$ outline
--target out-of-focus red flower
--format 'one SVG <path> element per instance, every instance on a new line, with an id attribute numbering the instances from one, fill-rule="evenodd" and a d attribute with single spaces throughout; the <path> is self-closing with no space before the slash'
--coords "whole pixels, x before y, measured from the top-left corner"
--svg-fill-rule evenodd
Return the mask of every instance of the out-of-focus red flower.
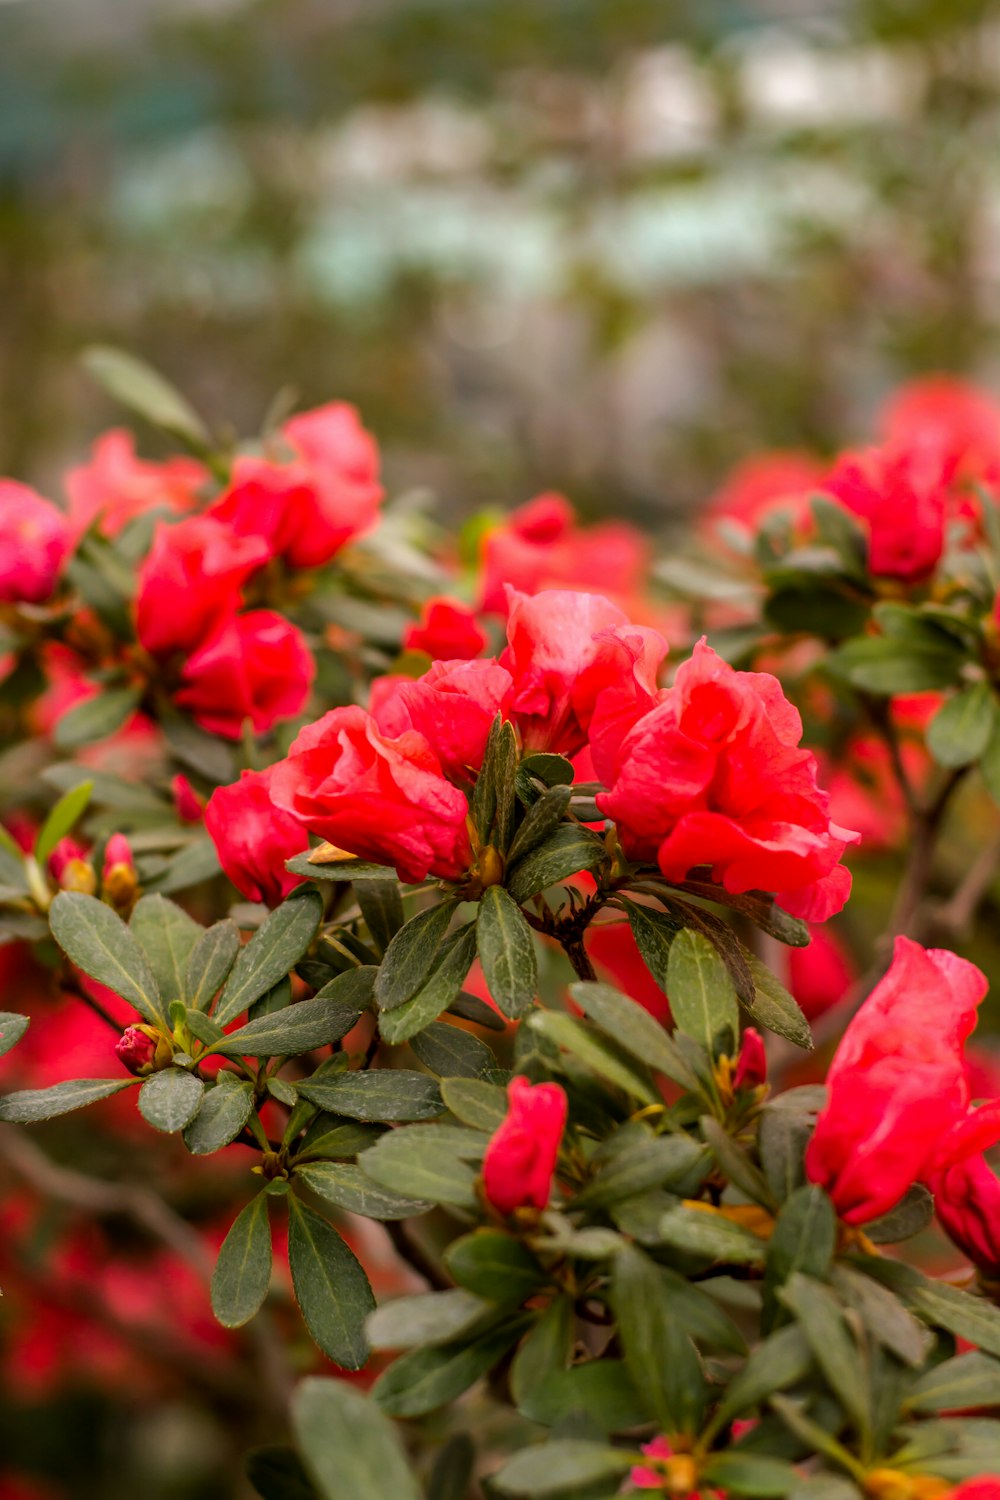
<path id="1" fill-rule="evenodd" d="M 552 1083 L 533 1085 L 518 1075 L 508 1085 L 508 1108 L 506 1117 L 491 1138 L 483 1158 L 483 1186 L 486 1198 L 500 1213 L 509 1214 L 524 1206 L 543 1210 L 548 1203 L 567 1112 L 567 1098 L 561 1087 Z"/>
<path id="2" fill-rule="evenodd" d="M 900 386 L 881 410 L 879 424 L 885 443 L 925 452 L 931 461 L 939 464 L 947 481 L 996 483 L 1000 480 L 1000 404 L 993 395 L 969 383 L 948 375 L 933 375 Z"/>
<path id="3" fill-rule="evenodd" d="M 649 561 L 649 545 L 639 532 L 625 523 L 609 522 L 585 528 L 578 526 L 573 508 L 565 496 L 547 491 L 510 514 L 501 525 L 484 536 L 481 608 L 487 612 L 505 614 L 508 608 L 506 585 L 529 595 L 553 587 L 600 593 L 630 604 L 643 588 Z"/>
<path id="4" fill-rule="evenodd" d="M 869 534 L 869 568 L 874 575 L 916 582 L 932 574 L 944 549 L 947 493 L 941 466 L 933 456 L 918 449 L 897 447 L 854 451 L 842 454 L 821 487 L 854 514 L 867 522 Z"/>
<path id="5" fill-rule="evenodd" d="M 53 595 L 72 543 L 70 527 L 66 517 L 55 505 L 24 484 L 9 479 L 0 479 L 0 603 L 42 604 Z"/>
<path id="6" fill-rule="evenodd" d="M 123 429 L 114 429 L 103 434 L 95 441 L 89 463 L 70 470 L 65 478 L 70 520 L 74 535 L 78 537 L 96 522 L 105 535 L 114 536 L 133 520 L 157 507 L 186 512 L 195 504 L 208 478 L 206 469 L 193 458 L 177 457 L 159 463 L 143 461 L 136 456 L 133 434 Z"/>
<path id="7" fill-rule="evenodd" d="M 138 877 L 130 844 L 125 836 L 119 833 L 111 836 L 106 844 L 102 873 L 101 890 L 102 898 L 122 914 L 127 915 L 134 905 L 138 894 Z"/>
<path id="8" fill-rule="evenodd" d="M 422 608 L 420 620 L 407 625 L 403 634 L 402 644 L 405 650 L 424 652 L 435 660 L 468 660 L 478 657 L 486 645 L 488 638 L 472 609 L 460 601 L 442 596 L 427 600 Z"/>
<path id="9" fill-rule="evenodd" d="M 422 735 L 412 730 L 394 739 L 381 735 L 373 716 L 354 706 L 334 709 L 299 733 L 286 759 L 274 767 L 270 793 L 275 805 L 297 819 L 302 827 L 356 856 L 396 867 L 401 879 L 415 884 L 430 874 L 446 879 L 457 879 L 471 866 L 472 854 L 467 824 L 468 804 L 462 792 L 444 777 L 438 758 Z"/>
<path id="10" fill-rule="evenodd" d="M 204 805 L 189 779 L 182 773 L 176 773 L 170 783 L 174 807 L 178 817 L 182 822 L 190 824 L 201 823 L 204 813 Z"/>
<path id="11" fill-rule="evenodd" d="M 828 795 L 818 787 L 816 756 L 800 747 L 801 719 L 770 674 L 735 671 L 702 641 L 655 704 L 628 728 L 620 719 L 611 734 L 600 720 L 604 704 L 599 704 L 591 739 L 597 773 L 610 789 L 596 798 L 602 812 L 617 822 L 626 852 L 631 858 L 656 861 L 667 879 L 682 880 L 693 867 L 710 866 L 712 877 L 732 892 L 770 890 L 783 908 L 810 921 L 822 921 L 843 907 L 850 889 L 850 875 L 839 862 L 845 849 L 857 836 L 830 821 Z"/>
<path id="12" fill-rule="evenodd" d="M 1000 1500 L 1000 1474 L 986 1474 L 964 1481 L 948 1493 L 944 1500 Z"/>
<path id="13" fill-rule="evenodd" d="M 396 676 L 375 681 L 371 693 L 371 710 L 381 733 L 393 739 L 413 729 L 426 737 L 446 774 L 460 781 L 472 780 L 481 767 L 486 744 L 496 714 L 508 708 L 513 678 L 494 660 L 436 661 L 419 680 Z"/>
<path id="14" fill-rule="evenodd" d="M 1000 1139 L 1000 1100 L 973 1110 L 964 1057 L 964 1042 L 975 1026 L 977 1009 L 987 990 L 987 980 L 977 967 L 945 950 L 927 950 L 905 937 L 897 937 L 892 966 L 850 1022 L 831 1064 L 827 1078 L 828 1098 L 805 1157 L 808 1176 L 828 1191 L 841 1217 L 850 1223 L 863 1223 L 890 1211 L 915 1182 L 940 1174 Z"/>
<path id="15" fill-rule="evenodd" d="M 49 857 L 48 866 L 50 873 L 60 889 L 82 891 L 87 894 L 93 894 L 96 889 L 96 874 L 90 862 L 88 849 L 76 839 L 65 837 L 59 840 Z"/>
<path id="16" fill-rule="evenodd" d="M 289 420 L 282 429 L 282 436 L 297 456 L 287 463 L 246 456 L 235 461 L 231 484 L 213 505 L 210 513 L 242 535 L 265 538 L 272 554 L 283 557 L 290 567 L 300 569 L 320 567 L 330 561 L 347 542 L 369 531 L 376 520 L 384 491 L 379 481 L 379 457 L 375 441 L 361 424 L 356 408 L 344 403 L 333 403 Z"/>
<path id="17" fill-rule="evenodd" d="M 983 1155 L 976 1154 L 928 1178 L 928 1185 L 934 1194 L 937 1217 L 950 1238 L 990 1281 L 1000 1281 L 1000 1180 Z"/>
<path id="18" fill-rule="evenodd" d="M 209 800 L 204 815 L 205 826 L 216 848 L 223 870 L 247 900 L 277 907 L 304 879 L 285 870 L 285 862 L 304 850 L 307 839 L 300 822 L 274 805 L 270 795 L 273 766 L 261 772 L 244 770 L 236 783 L 216 789 Z"/>
<path id="19" fill-rule="evenodd" d="M 759 1087 L 767 1081 L 767 1060 L 763 1038 L 755 1028 L 747 1027 L 744 1031 L 733 1077 L 733 1087 L 737 1090 L 751 1090 Z"/>
<path id="20" fill-rule="evenodd" d="M 787 955 L 789 988 L 806 1017 L 811 1020 L 820 1016 L 842 1000 L 857 978 L 857 970 L 849 951 L 838 935 L 826 926 L 812 926 L 810 943 L 806 947 L 789 949 Z"/>
<path id="21" fill-rule="evenodd" d="M 235 612 L 241 601 L 241 587 L 250 574 L 267 562 L 271 554 L 268 544 L 261 536 L 240 536 L 230 527 L 210 516 L 194 516 L 173 525 L 159 524 L 149 553 L 139 571 L 136 607 L 137 633 L 142 646 L 154 656 L 165 657 L 195 650 Z"/>
<path id="22" fill-rule="evenodd" d="M 824 467 L 808 453 L 792 450 L 774 450 L 754 455 L 735 466 L 708 503 L 707 518 L 711 524 L 723 520 L 735 526 L 748 538 L 772 515 L 780 511 L 788 514 L 794 524 L 800 527 L 809 520 L 809 498 L 820 491 Z"/>
<path id="23" fill-rule="evenodd" d="M 658 631 L 632 624 L 618 607 L 601 595 L 551 590 L 532 596 L 509 589 L 508 646 L 498 661 L 514 678 L 509 715 L 519 729 L 525 749 L 573 755 L 584 747 L 599 700 L 603 725 L 634 719 L 653 703 L 658 669 L 667 651 L 666 643 Z"/>
<path id="24" fill-rule="evenodd" d="M 231 617 L 187 659 L 182 671 L 182 686 L 175 695 L 175 701 L 189 712 L 203 728 L 229 739 L 238 739 L 247 719 L 258 733 L 271 729 L 280 720 L 295 717 L 305 707 L 315 673 L 315 662 L 301 631 L 281 615 L 265 609 Z"/>
<path id="25" fill-rule="evenodd" d="M 677 1454 L 666 1436 L 659 1436 L 641 1446 L 642 1453 L 660 1467 L 637 1465 L 630 1470 L 629 1483 L 633 1490 L 655 1490 L 673 1495 L 683 1496 L 685 1500 L 701 1500 L 702 1492 L 707 1500 L 724 1500 L 724 1492 L 709 1490 L 699 1492 L 690 1487 L 696 1482 L 697 1471 L 692 1455 L 682 1452 Z"/>

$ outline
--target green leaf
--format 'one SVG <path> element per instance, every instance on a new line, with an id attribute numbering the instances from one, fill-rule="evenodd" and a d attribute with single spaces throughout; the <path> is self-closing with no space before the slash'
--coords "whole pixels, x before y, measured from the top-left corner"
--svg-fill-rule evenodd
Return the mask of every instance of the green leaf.
<path id="1" fill-rule="evenodd" d="M 0 1012 L 0 1056 L 4 1055 L 14 1047 L 26 1031 L 30 1023 L 30 1017 L 15 1013 Z"/>
<path id="2" fill-rule="evenodd" d="M 827 669 L 864 691 L 885 696 L 935 690 L 953 686 L 959 681 L 963 666 L 968 658 L 965 652 L 939 633 L 937 638 L 909 639 L 865 636 L 851 641 L 828 656 L 826 662 Z"/>
<path id="3" fill-rule="evenodd" d="M 581 871 L 594 871 L 606 860 L 607 855 L 603 840 L 592 831 L 573 824 L 561 824 L 547 840 L 513 864 L 507 873 L 506 886 L 515 903 L 522 906 L 536 893 L 555 885 Z"/>
<path id="4" fill-rule="evenodd" d="M 240 949 L 240 933 L 235 923 L 224 918 L 204 931 L 191 951 L 185 970 L 183 994 L 189 1007 L 202 1011 L 208 1011 L 216 994 L 225 982 Z"/>
<path id="5" fill-rule="evenodd" d="M 872 1403 L 865 1367 L 859 1350 L 848 1330 L 841 1307 L 832 1291 L 820 1283 L 796 1270 L 777 1292 L 778 1297 L 793 1314 L 809 1345 L 814 1358 L 834 1393 L 862 1435 L 869 1431 Z"/>
<path id="6" fill-rule="evenodd" d="M 475 1468 L 476 1450 L 471 1438 L 466 1433 L 457 1433 L 450 1438 L 441 1449 L 436 1459 L 428 1481 L 427 1500 L 466 1500 Z"/>
<path id="7" fill-rule="evenodd" d="M 475 784 L 470 810 L 470 814 L 482 845 L 488 844 L 496 813 L 497 799 L 497 762 L 500 755 L 500 743 L 504 728 L 503 714 L 498 712 L 493 721 L 485 746 L 482 764 Z"/>
<path id="8" fill-rule="evenodd" d="M 488 988 L 494 1001 L 509 1019 L 517 1020 L 533 1006 L 538 982 L 536 961 L 531 931 L 519 907 L 502 887 L 495 885 L 485 889 L 480 902 L 476 931 L 479 954 Z"/>
<path id="9" fill-rule="evenodd" d="M 417 1131 L 391 1131 L 362 1155 L 360 1165 L 366 1176 L 385 1190 L 406 1195 L 418 1194 L 426 1201 L 471 1208 L 476 1205 L 475 1174 L 456 1149 L 457 1128 L 426 1127 Z M 472 1143 L 477 1140 L 471 1132 L 464 1132 Z M 486 1142 L 479 1136 L 479 1151 Z"/>
<path id="10" fill-rule="evenodd" d="M 398 1220 L 417 1216 L 429 1211 L 434 1202 L 402 1196 L 374 1185 L 372 1180 L 361 1167 L 344 1163 L 320 1162 L 296 1166 L 295 1177 L 316 1194 L 335 1206 L 371 1219 L 382 1221 Z"/>
<path id="11" fill-rule="evenodd" d="M 527 1028 L 564 1049 L 598 1074 L 633 1097 L 647 1104 L 659 1104 L 660 1098 L 645 1069 L 634 1063 L 612 1039 L 602 1036 L 597 1030 L 574 1018 L 558 1012 L 534 1010 L 525 1024 Z"/>
<path id="12" fill-rule="evenodd" d="M 372 881 L 384 882 L 391 879 L 397 879 L 395 870 L 390 866 L 384 866 L 347 857 L 333 863 L 310 863 L 309 850 L 286 861 L 286 870 L 316 880 L 357 883 Z"/>
<path id="13" fill-rule="evenodd" d="M 174 1001 L 184 999 L 186 992 L 186 969 L 192 953 L 204 934 L 204 929 L 177 905 L 159 894 L 143 895 L 136 904 L 130 920 L 130 930 L 146 954 L 158 988 L 162 1004 L 167 1007 Z"/>
<path id="14" fill-rule="evenodd" d="M 312 1484 L 299 1456 L 292 1448 L 279 1445 L 266 1445 L 247 1451 L 244 1460 L 246 1475 L 255 1492 L 264 1500 L 319 1500 L 318 1493 Z"/>
<path id="15" fill-rule="evenodd" d="M 104 689 L 97 695 L 86 699 L 57 720 L 53 736 L 57 746 L 63 750 L 75 749 L 103 740 L 120 729 L 138 707 L 142 697 L 141 689 Z"/>
<path id="16" fill-rule="evenodd" d="M 169 1030 L 166 1011 L 161 1001 L 155 979 L 143 951 L 125 923 L 108 907 L 94 897 L 74 892 L 61 892 L 51 904 L 49 919 L 52 934 L 74 964 L 90 977 L 105 985 L 132 1005 L 147 1023 Z"/>
<path id="17" fill-rule="evenodd" d="M 627 917 L 637 947 L 645 965 L 657 985 L 666 994 L 670 947 L 674 938 L 681 929 L 681 924 L 670 917 L 623 898 Z"/>
<path id="18" fill-rule="evenodd" d="M 754 1350 L 741 1371 L 736 1374 L 725 1391 L 715 1419 L 717 1425 L 722 1426 L 741 1414 L 759 1406 L 774 1393 L 799 1383 L 807 1375 L 813 1364 L 811 1350 L 801 1330 L 796 1325 L 789 1325 L 770 1336 Z"/>
<path id="19" fill-rule="evenodd" d="M 910 1266 L 881 1257 L 857 1257 L 856 1262 L 869 1276 L 890 1288 L 920 1317 L 932 1326 L 943 1328 L 974 1345 L 983 1352 L 1000 1356 L 1000 1309 L 943 1282 L 932 1280 Z"/>
<path id="20" fill-rule="evenodd" d="M 758 1128 L 758 1151 L 767 1181 L 778 1201 L 782 1202 L 805 1183 L 804 1155 L 814 1127 L 814 1120 L 806 1114 L 787 1109 L 765 1108 L 761 1113 Z"/>
<path id="21" fill-rule="evenodd" d="M 480 1040 L 466 1031 L 443 1022 L 434 1022 L 412 1038 L 411 1046 L 419 1061 L 439 1078 L 463 1078 L 478 1079 L 496 1072 L 497 1064 L 492 1051 Z"/>
<path id="22" fill-rule="evenodd" d="M 694 1166 L 705 1158 L 705 1152 L 697 1142 L 685 1135 L 644 1138 L 630 1136 L 626 1147 L 600 1168 L 591 1180 L 574 1198 L 574 1208 L 607 1208 L 646 1189 L 679 1183 L 689 1177 Z"/>
<path id="23" fill-rule="evenodd" d="M 253 1110 L 254 1100 L 253 1086 L 249 1081 L 227 1085 L 221 1084 L 221 1078 L 233 1075 L 222 1074 L 217 1085 L 206 1091 L 197 1114 L 184 1130 L 185 1145 L 194 1156 L 211 1154 L 229 1144 L 243 1130 Z"/>
<path id="24" fill-rule="evenodd" d="M 448 1110 L 466 1125 L 491 1134 L 501 1125 L 507 1114 L 507 1098 L 505 1090 L 491 1083 L 468 1079 L 451 1077 L 442 1079 L 440 1087 L 444 1102 Z"/>
<path id="25" fill-rule="evenodd" d="M 502 1494 L 533 1496 L 582 1494 L 585 1488 L 604 1481 L 615 1482 L 627 1474 L 633 1465 L 636 1455 L 603 1444 L 567 1439 L 562 1439 L 522 1449 L 491 1479 L 491 1485 Z"/>
<path id="26" fill-rule="evenodd" d="M 678 1028 L 713 1054 L 721 1040 L 727 1036 L 734 1040 L 740 1034 L 736 992 L 727 967 L 714 945 L 701 933 L 685 929 L 678 934 L 670 948 L 667 983 L 672 1014 Z"/>
<path id="27" fill-rule="evenodd" d="M 987 790 L 994 802 L 1000 805 L 1000 715 L 980 759 L 979 770 Z"/>
<path id="28" fill-rule="evenodd" d="M 774 903 L 773 897 L 760 892 L 731 893 L 713 882 L 688 879 L 682 882 L 671 883 L 685 892 L 726 907 L 748 917 L 759 929 L 788 946 L 803 947 L 810 945 L 811 937 L 808 925 L 800 919 L 791 916 Z"/>
<path id="29" fill-rule="evenodd" d="M 373 967 L 347 971 L 333 980 L 313 999 L 299 1002 L 270 1014 L 259 1016 L 215 1044 L 211 1050 L 224 1056 L 251 1056 L 255 1057 L 296 1056 L 341 1039 L 355 1026 L 368 1005 L 376 971 Z"/>
<path id="30" fill-rule="evenodd" d="M 123 351 L 108 346 L 94 345 L 84 351 L 81 361 L 88 373 L 108 395 L 155 426 L 177 438 L 199 453 L 210 447 L 211 438 L 203 422 L 188 401 L 163 376 L 144 362 Z"/>
<path id="31" fill-rule="evenodd" d="M 169 859 L 167 866 L 145 881 L 146 889 L 165 894 L 186 890 L 212 879 L 222 872 L 215 846 L 209 838 L 197 835 Z"/>
<path id="32" fill-rule="evenodd" d="M 896 1243 L 912 1237 L 921 1232 L 932 1221 L 934 1210 L 933 1196 L 920 1184 L 914 1184 L 900 1202 L 889 1212 L 865 1225 L 865 1236 L 875 1244 Z"/>
<path id="33" fill-rule="evenodd" d="M 749 1200 L 770 1211 L 774 1210 L 777 1205 L 767 1180 L 749 1156 L 718 1121 L 711 1116 L 705 1115 L 700 1120 L 702 1135 L 710 1147 L 723 1177 Z"/>
<path id="34" fill-rule="evenodd" d="M 363 1268 L 337 1232 L 327 1221 L 289 1196 L 289 1262 L 295 1296 L 311 1335 L 322 1351 L 337 1364 L 349 1369 L 360 1369 L 367 1359 L 369 1350 L 364 1331 L 365 1320 L 376 1304 Z"/>
<path id="35" fill-rule="evenodd" d="M 509 1377 L 510 1392 L 517 1410 L 530 1419 L 552 1425 L 537 1413 L 548 1406 L 547 1397 L 554 1380 L 568 1369 L 573 1351 L 575 1315 L 572 1299 L 566 1295 L 558 1295 L 541 1311 L 533 1327 L 523 1341 L 512 1362 Z"/>
<path id="36" fill-rule="evenodd" d="M 416 1071 L 384 1069 L 376 1071 L 351 1072 L 313 1078 L 297 1084 L 298 1094 L 326 1110 L 358 1120 L 383 1122 L 431 1119 L 443 1112 L 444 1107 L 436 1081 Z"/>
<path id="37" fill-rule="evenodd" d="M 842 1300 L 857 1311 L 870 1334 L 899 1360 L 916 1370 L 924 1364 L 934 1342 L 933 1335 L 907 1310 L 893 1293 L 850 1265 L 841 1263 L 833 1266 L 831 1280 Z"/>
<path id="38" fill-rule="evenodd" d="M 381 1011 L 390 1011 L 404 1004 L 419 991 L 434 967 L 449 924 L 455 909 L 455 901 L 442 901 L 420 912 L 399 929 L 386 950 L 375 985 L 375 997 Z"/>
<path id="39" fill-rule="evenodd" d="M 242 1326 L 254 1316 L 264 1302 L 269 1287 L 272 1264 L 272 1247 L 266 1193 L 259 1193 L 238 1215 L 221 1247 L 212 1278 L 211 1295 L 213 1311 L 218 1321 L 225 1327 L 234 1328 Z"/>
<path id="40" fill-rule="evenodd" d="M 549 787 L 573 784 L 575 774 L 572 762 L 562 755 L 549 752 L 532 752 L 525 756 L 520 763 L 519 770 L 528 776 L 542 782 Z"/>
<path id="41" fill-rule="evenodd" d="M 983 754 L 1000 720 L 992 687 L 988 683 L 980 682 L 960 690 L 947 699 L 928 725 L 926 736 L 928 749 L 940 765 L 951 768 L 959 768 L 977 761 Z"/>
<path id="42" fill-rule="evenodd" d="M 698 1080 L 674 1042 L 661 1026 L 636 1002 L 607 984 L 586 981 L 570 985 L 570 994 L 584 1012 L 609 1036 L 635 1058 L 667 1076 L 688 1090 L 698 1091 Z"/>
<path id="43" fill-rule="evenodd" d="M 550 836 L 562 821 L 569 806 L 572 790 L 571 785 L 556 785 L 546 792 L 530 807 L 511 843 L 506 855 L 507 862 L 512 865 L 522 856 L 530 852 Z"/>
<path id="44" fill-rule="evenodd" d="M 401 1356 L 376 1381 L 372 1393 L 382 1410 L 393 1416 L 402 1417 L 421 1416 L 451 1402 L 491 1369 L 520 1337 L 527 1322 L 526 1318 L 509 1318 L 471 1343 L 463 1342 L 417 1349 Z"/>
<path id="45" fill-rule="evenodd" d="M 711 1456 L 701 1472 L 706 1484 L 723 1488 L 730 1494 L 752 1497 L 782 1496 L 789 1493 L 799 1481 L 799 1477 L 792 1465 L 781 1460 L 761 1454 L 731 1451 Z"/>
<path id="46" fill-rule="evenodd" d="M 741 1225 L 714 1211 L 682 1206 L 670 1210 L 663 1218 L 660 1225 L 660 1242 L 681 1251 L 704 1257 L 710 1260 L 737 1265 L 760 1265 L 765 1261 L 766 1243 Z"/>
<path id="47" fill-rule="evenodd" d="M 487 1300 L 497 1303 L 519 1304 L 548 1282 L 547 1274 L 523 1242 L 504 1231 L 484 1228 L 453 1241 L 444 1255 L 445 1263 L 454 1280 L 467 1290 Z"/>
<path id="48" fill-rule="evenodd" d="M 907 1405 L 915 1411 L 959 1411 L 1000 1406 L 1000 1361 L 979 1352 L 970 1352 L 949 1359 L 929 1370 L 919 1379 L 907 1397 Z"/>
<path id="49" fill-rule="evenodd" d="M 476 996 L 463 990 L 448 1007 L 448 1014 L 470 1021 L 474 1024 L 489 1030 L 502 1033 L 506 1027 L 505 1019 L 491 1006 Z"/>
<path id="50" fill-rule="evenodd" d="M 783 1205 L 767 1248 L 765 1286 L 765 1322 L 769 1324 L 775 1310 L 773 1300 L 780 1286 L 798 1271 L 814 1277 L 824 1277 L 829 1269 L 835 1250 L 837 1234 L 837 1220 L 831 1201 L 819 1186 L 808 1184 L 797 1189 Z"/>
<path id="51" fill-rule="evenodd" d="M 698 1431 L 709 1394 L 696 1350 L 676 1315 L 658 1267 L 639 1248 L 625 1246 L 615 1257 L 612 1268 L 611 1295 L 626 1366 L 636 1389 L 644 1394 L 662 1429 L 672 1434 L 693 1434 Z"/>
<path id="52" fill-rule="evenodd" d="M 43 1089 L 14 1092 L 0 1098 L 0 1121 L 21 1124 L 35 1123 L 68 1113 L 111 1096 L 135 1084 L 135 1078 L 125 1079 L 71 1080 Z"/>
<path id="53" fill-rule="evenodd" d="M 355 889 L 355 895 L 373 943 L 379 955 L 383 956 L 396 932 L 404 925 L 405 915 L 398 880 L 394 879 L 381 881 L 359 881 Z"/>
<path id="54" fill-rule="evenodd" d="M 384 1135 L 384 1127 L 343 1120 L 334 1115 L 321 1114 L 314 1120 L 303 1138 L 295 1148 L 295 1156 L 297 1161 L 327 1158 L 351 1158 L 368 1149 Z"/>
<path id="55" fill-rule="evenodd" d="M 377 1350 L 402 1350 L 453 1342 L 496 1315 L 496 1306 L 458 1287 L 444 1291 L 398 1297 L 380 1306 L 367 1320 L 366 1331 L 372 1347 Z"/>
<path id="56" fill-rule="evenodd" d="M 767 966 L 748 950 L 744 949 L 744 955 L 754 983 L 755 996 L 752 1004 L 746 1004 L 745 1008 L 757 1024 L 806 1050 L 813 1050 L 813 1041 L 808 1021 L 792 996 Z"/>
<path id="57" fill-rule="evenodd" d="M 422 1500 L 395 1429 L 369 1398 L 344 1382 L 310 1377 L 300 1385 L 292 1401 L 292 1420 L 296 1438 L 308 1471 L 323 1500 Z"/>
<path id="58" fill-rule="evenodd" d="M 471 922 L 447 940 L 441 952 L 440 962 L 430 973 L 418 991 L 399 1007 L 379 1014 L 379 1028 L 383 1039 L 391 1044 L 398 1044 L 421 1032 L 443 1012 L 458 996 L 475 956 L 476 947 L 475 928 Z"/>
<path id="59" fill-rule="evenodd" d="M 323 913 L 323 900 L 316 891 L 306 890 L 294 894 L 272 912 L 247 944 L 241 948 L 213 1016 L 219 1024 L 225 1026 L 285 977 L 307 950 L 316 934 Z"/>
<path id="60" fill-rule="evenodd" d="M 44 869 L 51 854 L 60 840 L 72 830 L 87 807 L 93 788 L 93 780 L 87 780 L 76 785 L 59 800 L 49 813 L 35 843 L 34 855 L 40 867 Z"/>
<path id="61" fill-rule="evenodd" d="M 192 1122 L 201 1107 L 204 1085 L 199 1078 L 179 1067 L 170 1067 L 147 1078 L 139 1089 L 138 1104 L 140 1112 L 150 1125 L 163 1133 L 175 1133 L 182 1130 Z"/>

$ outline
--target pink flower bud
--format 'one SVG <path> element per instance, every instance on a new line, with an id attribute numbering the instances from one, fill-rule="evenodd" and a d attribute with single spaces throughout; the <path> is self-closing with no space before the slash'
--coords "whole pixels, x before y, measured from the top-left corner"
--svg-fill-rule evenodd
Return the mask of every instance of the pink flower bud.
<path id="1" fill-rule="evenodd" d="M 125 836 L 121 834 L 114 834 L 108 841 L 105 851 L 104 864 L 102 873 L 104 881 L 108 880 L 111 872 L 122 866 L 134 871 L 134 863 L 131 848 Z"/>
<path id="2" fill-rule="evenodd" d="M 508 1109 L 506 1117 L 487 1145 L 483 1163 L 483 1185 L 487 1200 L 504 1215 L 528 1206 L 540 1210 L 547 1206 L 567 1112 L 567 1098 L 561 1087 L 551 1083 L 532 1085 L 524 1077 L 514 1077 L 508 1086 Z"/>
<path id="3" fill-rule="evenodd" d="M 736 1091 L 753 1089 L 765 1084 L 767 1077 L 767 1061 L 763 1039 L 758 1031 L 752 1027 L 748 1027 L 744 1033 L 733 1077 L 733 1086 Z"/>
<path id="4" fill-rule="evenodd" d="M 198 823 L 202 821 L 204 808 L 202 802 L 188 778 L 179 772 L 171 781 L 171 788 L 175 810 L 183 823 Z"/>
<path id="5" fill-rule="evenodd" d="M 88 857 L 88 850 L 74 838 L 65 837 L 59 840 L 49 857 L 49 871 L 58 884 L 62 885 L 63 875 L 68 865 L 72 862 L 85 862 Z"/>
<path id="6" fill-rule="evenodd" d="M 138 894 L 138 879 L 130 846 L 124 835 L 115 834 L 107 841 L 102 876 L 102 898 L 123 915 L 127 915 L 134 905 Z"/>
<path id="7" fill-rule="evenodd" d="M 158 1035 L 152 1028 L 138 1025 L 128 1027 L 122 1035 L 115 1047 L 115 1053 L 125 1068 L 135 1076 L 144 1077 L 154 1071 L 154 1062 L 157 1050 Z"/>

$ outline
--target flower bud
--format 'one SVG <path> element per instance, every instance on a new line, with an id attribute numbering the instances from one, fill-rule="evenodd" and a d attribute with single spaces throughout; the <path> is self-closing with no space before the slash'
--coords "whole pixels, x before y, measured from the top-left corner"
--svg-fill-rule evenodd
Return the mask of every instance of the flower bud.
<path id="1" fill-rule="evenodd" d="M 126 838 L 120 834 L 115 834 L 109 839 L 106 847 L 102 875 L 102 898 L 122 914 L 128 914 L 134 906 L 138 892 L 138 879 L 130 846 Z"/>
<path id="2" fill-rule="evenodd" d="M 97 882 L 96 872 L 89 860 L 87 848 L 74 839 L 66 837 L 58 842 L 50 855 L 48 865 L 49 871 L 61 890 L 79 892 L 92 895 L 96 892 Z"/>
<path id="3" fill-rule="evenodd" d="M 750 1090 L 761 1086 L 767 1081 L 767 1061 L 763 1039 L 758 1031 L 752 1027 L 747 1027 L 744 1033 L 733 1077 L 733 1090 Z"/>
<path id="4" fill-rule="evenodd" d="M 181 822 L 192 824 L 201 822 L 203 818 L 204 805 L 187 777 L 180 772 L 171 780 L 171 788 L 175 810 Z"/>
<path id="5" fill-rule="evenodd" d="M 115 1052 L 125 1068 L 137 1077 L 144 1077 L 169 1065 L 173 1055 L 169 1041 L 153 1027 L 143 1024 L 137 1024 L 126 1029 L 116 1045 Z"/>

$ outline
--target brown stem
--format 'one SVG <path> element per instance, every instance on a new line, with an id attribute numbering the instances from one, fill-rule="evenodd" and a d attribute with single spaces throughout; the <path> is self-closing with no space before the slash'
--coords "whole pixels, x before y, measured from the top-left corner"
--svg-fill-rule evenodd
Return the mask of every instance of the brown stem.
<path id="1" fill-rule="evenodd" d="M 996 839 L 980 852 L 951 898 L 939 907 L 932 918 L 935 931 L 941 938 L 960 939 L 968 937 L 978 908 L 1000 870 L 1000 839 Z"/>
<path id="2" fill-rule="evenodd" d="M 918 936 L 921 925 L 921 909 L 926 899 L 938 835 L 952 794 L 966 772 L 964 768 L 950 772 L 931 801 L 923 807 L 918 807 L 911 815 L 912 846 L 905 874 L 898 891 L 891 918 L 881 943 L 886 947 L 896 935 Z"/>

